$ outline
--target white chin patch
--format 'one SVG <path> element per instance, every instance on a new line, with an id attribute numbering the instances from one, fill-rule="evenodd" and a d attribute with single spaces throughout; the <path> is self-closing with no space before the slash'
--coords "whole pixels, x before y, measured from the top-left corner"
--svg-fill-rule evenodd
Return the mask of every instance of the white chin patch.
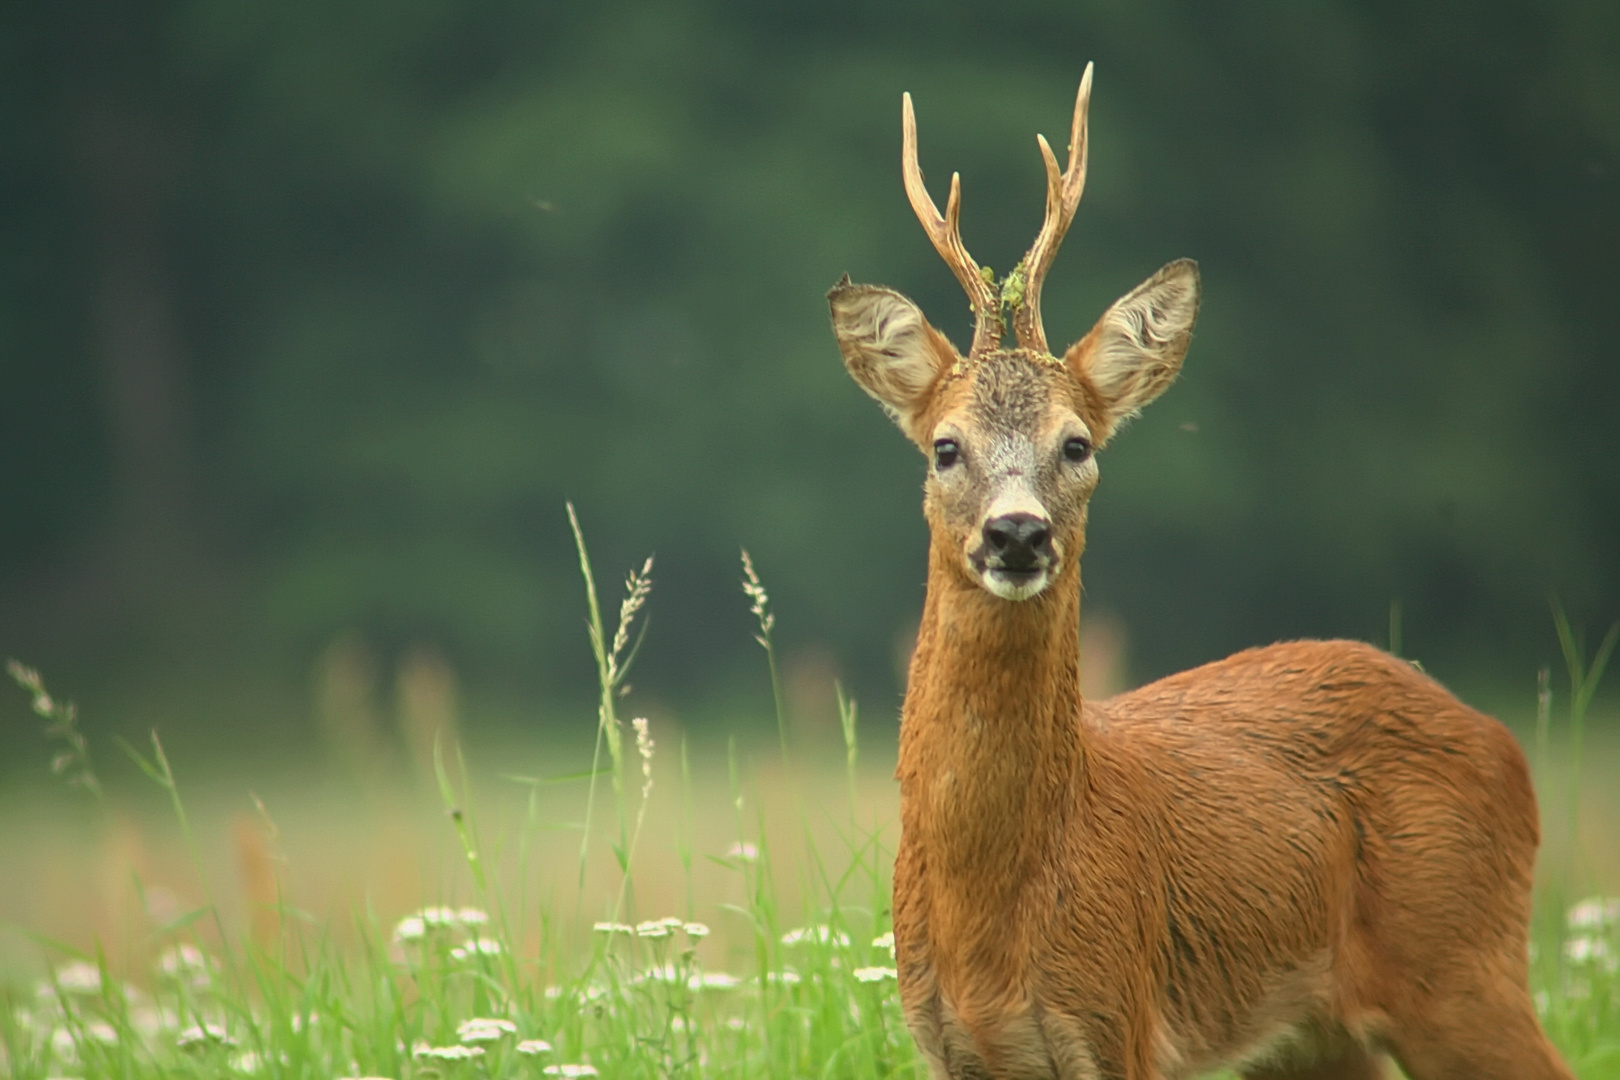
<path id="1" fill-rule="evenodd" d="M 991 593 L 1006 600 L 1019 601 L 1032 598 L 1043 590 L 1050 580 L 1048 571 L 1043 569 L 1030 573 L 1010 573 L 996 568 L 988 568 L 980 574 L 980 580 Z"/>

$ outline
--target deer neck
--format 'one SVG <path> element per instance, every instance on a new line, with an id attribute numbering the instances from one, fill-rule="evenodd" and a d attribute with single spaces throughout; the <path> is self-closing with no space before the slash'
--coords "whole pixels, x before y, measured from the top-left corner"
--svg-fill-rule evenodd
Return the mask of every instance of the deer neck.
<path id="1" fill-rule="evenodd" d="M 904 830 L 920 846 L 930 872 L 975 890 L 1015 889 L 1040 861 L 1050 857 L 1072 814 L 1084 760 L 1080 723 L 1078 618 L 1081 586 L 1076 557 L 1040 595 L 1021 602 L 997 599 L 967 577 L 949 546 L 932 545 L 927 597 L 911 668 L 903 715 L 899 772 Z"/>

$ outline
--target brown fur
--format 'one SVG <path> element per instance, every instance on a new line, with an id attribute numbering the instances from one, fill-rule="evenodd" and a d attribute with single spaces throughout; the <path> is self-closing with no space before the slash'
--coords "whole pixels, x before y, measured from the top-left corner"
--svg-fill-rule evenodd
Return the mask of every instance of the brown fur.
<path id="1" fill-rule="evenodd" d="M 900 293 L 843 281 L 829 293 L 835 333 L 850 372 L 932 459 L 924 503 L 931 536 L 927 597 L 904 706 L 899 755 L 902 831 L 894 873 L 894 924 L 900 987 L 906 1018 L 935 1079 L 1161 1080 L 1232 1065 L 1250 1080 L 1366 1080 L 1384 1075 L 1383 1057 L 1393 1055 L 1412 1080 L 1568 1080 L 1570 1074 L 1539 1029 L 1527 988 L 1527 929 L 1538 822 L 1526 761 L 1511 734 L 1408 664 L 1361 643 L 1303 641 L 1257 648 L 1098 703 L 1080 700 L 1080 561 L 1099 448 L 1175 379 L 1188 346 L 1200 296 L 1196 266 L 1173 262 L 1114 304 L 1059 361 L 1039 347 L 1000 348 L 1000 314 L 979 304 L 974 350 L 965 360 Z M 955 243 L 953 269 L 972 283 L 977 269 Z M 1082 131 L 1089 68 L 1074 123 Z M 955 237 L 955 193 L 943 226 Z"/>
<path id="2" fill-rule="evenodd" d="M 1034 482 L 1064 553 L 1051 584 L 1029 600 L 1007 601 L 985 590 L 963 557 L 998 482 L 988 465 L 953 491 L 931 476 L 927 509 L 932 533 L 928 593 L 905 703 L 900 752 L 902 835 L 895 871 L 895 928 L 902 997 L 908 1022 L 937 1077 L 1178 1077 L 1236 1064 L 1250 1077 L 1380 1077 L 1379 1057 L 1392 1052 L 1413 1079 L 1569 1076 L 1537 1025 L 1526 988 L 1529 899 L 1539 826 L 1524 757 L 1511 735 L 1406 663 L 1358 642 L 1296 642 L 1255 649 L 1100 703 L 1079 698 L 1079 557 L 1094 474 L 1041 476 Z M 1118 421 L 1079 374 L 1010 350 L 970 362 L 963 377 L 941 381 L 909 421 L 918 438 L 948 428 L 967 450 L 992 444 L 1020 424 L 1038 445 L 1077 413 L 1106 431 Z"/>
<path id="3" fill-rule="evenodd" d="M 934 572 L 905 707 L 901 748 L 902 838 L 895 879 L 895 933 L 905 1013 L 925 1053 L 945 1076 L 1182 1076 L 1249 1059 L 1251 1077 L 1379 1076 L 1375 1055 L 1392 1050 L 1415 1080 L 1445 1077 L 1568 1077 L 1536 1025 L 1525 984 L 1531 870 L 1538 836 L 1534 801 L 1522 753 L 1502 725 L 1468 708 L 1410 665 L 1357 642 L 1293 642 L 1249 651 L 1100 703 L 1079 703 L 1076 570 L 1034 600 L 1009 605 L 951 573 Z"/>

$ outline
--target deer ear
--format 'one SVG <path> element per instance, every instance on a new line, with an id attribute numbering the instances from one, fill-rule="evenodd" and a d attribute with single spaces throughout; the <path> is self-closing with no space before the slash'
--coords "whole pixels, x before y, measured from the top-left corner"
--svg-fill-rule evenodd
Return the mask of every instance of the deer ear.
<path id="1" fill-rule="evenodd" d="M 915 302 L 884 286 L 852 285 L 846 277 L 828 293 L 834 332 L 849 372 L 862 389 L 879 401 L 910 438 L 921 439 L 915 429 L 941 376 L 961 359 L 947 339 L 930 325 Z"/>
<path id="2" fill-rule="evenodd" d="M 1094 416 L 1089 416 L 1098 445 L 1164 391 L 1175 380 L 1188 347 L 1199 306 L 1200 284 L 1196 262 L 1184 259 L 1170 263 L 1110 307 L 1090 332 L 1065 353 L 1064 364 L 1081 384 Z"/>

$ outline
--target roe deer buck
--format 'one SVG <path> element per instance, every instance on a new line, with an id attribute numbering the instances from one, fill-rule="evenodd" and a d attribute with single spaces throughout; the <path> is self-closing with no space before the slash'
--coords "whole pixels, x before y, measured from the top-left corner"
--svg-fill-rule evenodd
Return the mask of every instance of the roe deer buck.
<path id="1" fill-rule="evenodd" d="M 924 507 L 931 534 L 926 601 L 904 701 L 899 763 L 902 833 L 894 873 L 895 941 L 904 1014 L 935 1079 L 1042 1077 L 1159 1080 L 1231 1065 L 1247 1077 L 1378 1077 L 1391 1054 L 1413 1080 L 1570 1077 L 1538 1025 L 1527 988 L 1527 925 L 1539 821 L 1524 756 L 1509 732 L 1406 663 L 1362 643 L 1301 641 L 1257 648 L 1102 702 L 1082 702 L 1079 690 L 1079 562 L 1099 447 L 1177 376 L 1199 304 L 1196 264 L 1173 261 L 1116 303 L 1059 359 L 1048 351 L 1039 308 L 1042 281 L 1078 204 L 1085 176 L 1089 64 L 1079 88 L 1065 172 L 1040 138 L 1047 179 L 1046 218 L 1027 256 L 999 287 L 969 256 L 958 235 L 959 177 L 942 218 L 921 180 L 910 96 L 903 103 L 903 176 L 913 210 L 971 299 L 977 326 L 966 358 L 900 293 L 843 279 L 829 295 L 835 333 L 850 373 L 930 459 Z M 1003 348 L 1002 308 L 1010 309 L 1018 347 Z"/>

